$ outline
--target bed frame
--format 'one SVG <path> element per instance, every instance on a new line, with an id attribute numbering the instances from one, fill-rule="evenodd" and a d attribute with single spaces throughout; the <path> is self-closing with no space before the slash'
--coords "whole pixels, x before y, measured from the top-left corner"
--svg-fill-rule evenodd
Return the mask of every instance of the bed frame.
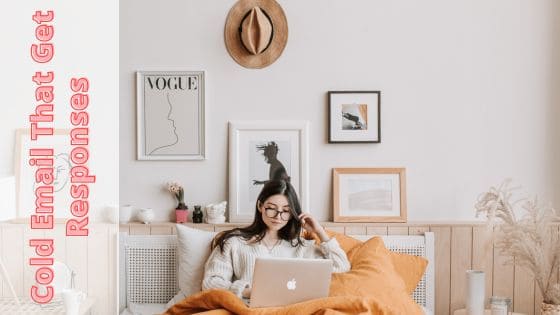
<path id="1" fill-rule="evenodd" d="M 177 235 L 129 235 L 121 232 L 119 251 L 119 305 L 121 311 L 131 303 L 166 303 L 178 292 L 177 275 L 177 258 L 176 254 L 177 244 Z M 429 262 L 425 275 L 419 283 L 412 296 L 417 303 L 429 310 L 434 310 L 435 275 L 434 271 L 434 233 L 427 232 L 422 235 L 398 235 L 382 236 L 387 248 L 393 251 L 408 254 L 425 257 Z M 348 235 L 360 240 L 367 240 L 374 235 Z"/>

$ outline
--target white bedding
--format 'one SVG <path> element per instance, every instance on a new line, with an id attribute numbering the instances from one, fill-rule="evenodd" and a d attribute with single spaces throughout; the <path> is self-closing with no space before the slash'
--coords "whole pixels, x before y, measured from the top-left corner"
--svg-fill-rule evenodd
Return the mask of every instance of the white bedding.
<path id="1" fill-rule="evenodd" d="M 165 304 L 142 304 L 132 303 L 129 307 L 123 311 L 120 315 L 149 315 L 160 314 L 166 310 Z M 433 315 L 433 312 L 430 311 L 423 307 L 422 308 L 425 315 Z"/>

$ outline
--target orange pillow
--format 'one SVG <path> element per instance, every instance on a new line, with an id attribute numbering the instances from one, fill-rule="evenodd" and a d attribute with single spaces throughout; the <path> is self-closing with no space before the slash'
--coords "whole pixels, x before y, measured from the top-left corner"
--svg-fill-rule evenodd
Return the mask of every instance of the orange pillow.
<path id="1" fill-rule="evenodd" d="M 420 308 L 409 295 L 403 280 L 396 271 L 393 266 L 390 252 L 384 245 L 382 239 L 378 237 L 375 237 L 355 247 L 349 253 L 349 257 L 352 267 L 350 271 L 345 273 L 333 273 L 330 289 L 329 296 L 344 296 L 349 295 L 375 298 L 378 301 L 382 301 L 386 305 L 390 305 L 391 313 L 398 314 L 421 314 L 422 312 Z"/>
<path id="2" fill-rule="evenodd" d="M 410 294 L 412 294 L 416 288 L 419 282 L 422 278 L 426 269 L 428 262 L 425 258 L 417 256 L 393 252 L 389 251 L 393 266 L 396 271 L 401 277 L 405 283 L 406 291 Z M 353 263 L 350 254 L 351 250 L 363 243 L 363 242 L 343 234 L 328 230 L 326 230 L 329 237 L 335 237 L 341 247 L 347 254 L 350 262 Z M 318 236 L 305 232 L 303 236 L 307 239 L 315 239 L 317 243 L 321 241 Z"/>

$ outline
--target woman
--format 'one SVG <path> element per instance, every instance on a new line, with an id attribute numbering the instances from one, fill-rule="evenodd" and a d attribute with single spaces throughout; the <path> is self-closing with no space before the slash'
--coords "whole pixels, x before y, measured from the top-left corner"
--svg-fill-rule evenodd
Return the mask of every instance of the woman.
<path id="1" fill-rule="evenodd" d="M 218 288 L 229 290 L 240 297 L 249 298 L 251 294 L 251 285 L 255 261 L 256 257 L 313 258 L 321 258 L 333 260 L 333 272 L 347 272 L 350 268 L 350 264 L 345 253 L 334 238 L 329 239 L 323 227 L 309 214 L 302 212 L 296 193 L 290 183 L 284 180 L 272 180 L 265 185 L 257 198 L 254 221 L 250 226 L 231 230 L 223 232 L 216 237 L 212 244 L 212 252 L 205 265 L 205 272 L 202 285 L 203 290 Z M 312 240 L 305 240 L 300 237 L 302 227 L 309 232 L 316 233 L 322 242 L 319 246 Z"/>

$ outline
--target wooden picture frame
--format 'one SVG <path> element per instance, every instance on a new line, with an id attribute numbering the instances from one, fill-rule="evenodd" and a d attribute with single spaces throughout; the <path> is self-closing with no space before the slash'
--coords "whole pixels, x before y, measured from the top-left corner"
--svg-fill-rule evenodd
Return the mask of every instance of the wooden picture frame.
<path id="1" fill-rule="evenodd" d="M 380 91 L 328 91 L 328 143 L 380 143 L 381 139 L 380 108 L 381 104 L 380 95 Z"/>
<path id="2" fill-rule="evenodd" d="M 229 222 L 251 222 L 254 218 L 256 201 L 265 181 L 270 180 L 271 173 L 280 174 L 271 168 L 285 169 L 285 174 L 296 191 L 303 209 L 309 209 L 308 156 L 308 137 L 309 121 L 231 121 L 229 125 Z"/>
<path id="3" fill-rule="evenodd" d="M 138 71 L 136 76 L 137 86 L 137 160 L 204 160 L 206 156 L 205 136 L 206 132 L 205 115 L 205 71 Z"/>
<path id="4" fill-rule="evenodd" d="M 334 222 L 407 222 L 406 192 L 406 173 L 405 168 L 333 168 L 333 212 Z"/>

